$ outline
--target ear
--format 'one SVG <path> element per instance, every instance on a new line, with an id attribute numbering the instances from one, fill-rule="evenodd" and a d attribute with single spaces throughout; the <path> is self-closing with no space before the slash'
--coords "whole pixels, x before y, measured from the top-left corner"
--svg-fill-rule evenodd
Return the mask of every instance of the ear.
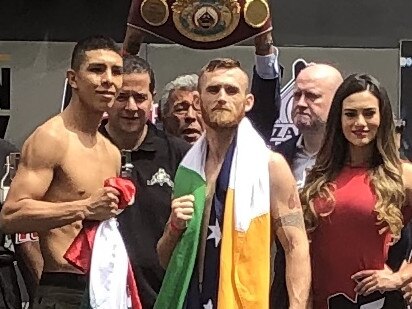
<path id="1" fill-rule="evenodd" d="M 245 107 L 245 112 L 249 112 L 253 107 L 254 103 L 254 98 L 253 94 L 249 94 L 246 96 Z"/>
<path id="2" fill-rule="evenodd" d="M 200 110 L 200 93 L 197 91 L 193 91 L 193 106 L 196 108 L 194 109 Z"/>
<path id="3" fill-rule="evenodd" d="M 150 103 L 150 106 L 153 107 L 153 106 L 156 102 L 156 96 L 157 94 L 155 90 L 154 90 L 152 94 L 152 99 Z M 160 107 L 160 104 L 159 105 Z"/>
<path id="4" fill-rule="evenodd" d="M 68 71 L 67 69 L 66 75 L 68 82 L 72 89 L 76 89 L 78 88 L 77 85 L 76 73 L 73 69 L 69 69 Z"/>

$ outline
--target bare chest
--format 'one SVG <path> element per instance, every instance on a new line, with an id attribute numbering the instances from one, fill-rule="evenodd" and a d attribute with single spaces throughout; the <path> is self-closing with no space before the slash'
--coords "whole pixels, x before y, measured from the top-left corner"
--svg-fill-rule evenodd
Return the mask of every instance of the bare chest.
<path id="1" fill-rule="evenodd" d="M 118 163 L 113 155 L 104 146 L 100 145 L 88 148 L 75 145 L 69 148 L 60 166 L 56 166 L 52 186 L 52 193 L 56 192 L 61 200 L 70 200 L 74 198 L 86 198 L 103 186 L 106 179 L 117 176 L 119 171 L 117 171 Z"/>

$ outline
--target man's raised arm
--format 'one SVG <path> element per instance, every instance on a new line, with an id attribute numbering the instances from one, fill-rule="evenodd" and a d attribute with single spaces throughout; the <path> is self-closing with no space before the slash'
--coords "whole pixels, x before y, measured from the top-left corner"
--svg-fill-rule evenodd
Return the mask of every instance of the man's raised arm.
<path id="1" fill-rule="evenodd" d="M 279 118 L 281 102 L 280 93 L 280 80 L 281 72 L 278 60 L 278 54 L 277 50 L 273 44 L 272 32 L 268 32 L 255 37 L 255 66 L 253 70 L 253 75 L 251 91 L 255 98 L 254 106 L 251 111 L 247 113 L 247 117 L 251 120 L 254 126 L 263 137 L 266 143 L 269 143 L 272 133 L 275 121 Z"/>

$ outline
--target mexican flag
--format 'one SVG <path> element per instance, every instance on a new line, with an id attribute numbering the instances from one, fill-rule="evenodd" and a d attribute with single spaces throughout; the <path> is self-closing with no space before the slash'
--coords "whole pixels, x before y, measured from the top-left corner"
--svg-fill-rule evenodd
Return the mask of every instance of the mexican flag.
<path id="1" fill-rule="evenodd" d="M 123 240 L 117 226 L 118 223 L 116 218 L 111 218 L 102 222 L 92 221 L 84 221 L 82 229 L 69 248 L 64 256 L 69 263 L 89 276 L 87 287 L 81 308 L 104 309 L 142 309 L 133 273 Z M 105 187 L 109 186 L 118 190 L 121 194 L 119 198 L 119 209 L 123 209 L 133 203 L 136 190 L 134 185 L 130 180 L 121 178 L 111 178 L 105 181 Z"/>

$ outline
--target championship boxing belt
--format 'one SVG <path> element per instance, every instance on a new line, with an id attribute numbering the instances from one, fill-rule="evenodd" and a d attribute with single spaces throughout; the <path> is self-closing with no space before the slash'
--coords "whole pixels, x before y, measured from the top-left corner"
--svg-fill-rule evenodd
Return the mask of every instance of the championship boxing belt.
<path id="1" fill-rule="evenodd" d="M 214 49 L 232 45 L 271 30 L 272 28 L 268 0 L 133 0 L 129 13 L 128 25 L 150 33 L 172 42 L 196 49 Z"/>

